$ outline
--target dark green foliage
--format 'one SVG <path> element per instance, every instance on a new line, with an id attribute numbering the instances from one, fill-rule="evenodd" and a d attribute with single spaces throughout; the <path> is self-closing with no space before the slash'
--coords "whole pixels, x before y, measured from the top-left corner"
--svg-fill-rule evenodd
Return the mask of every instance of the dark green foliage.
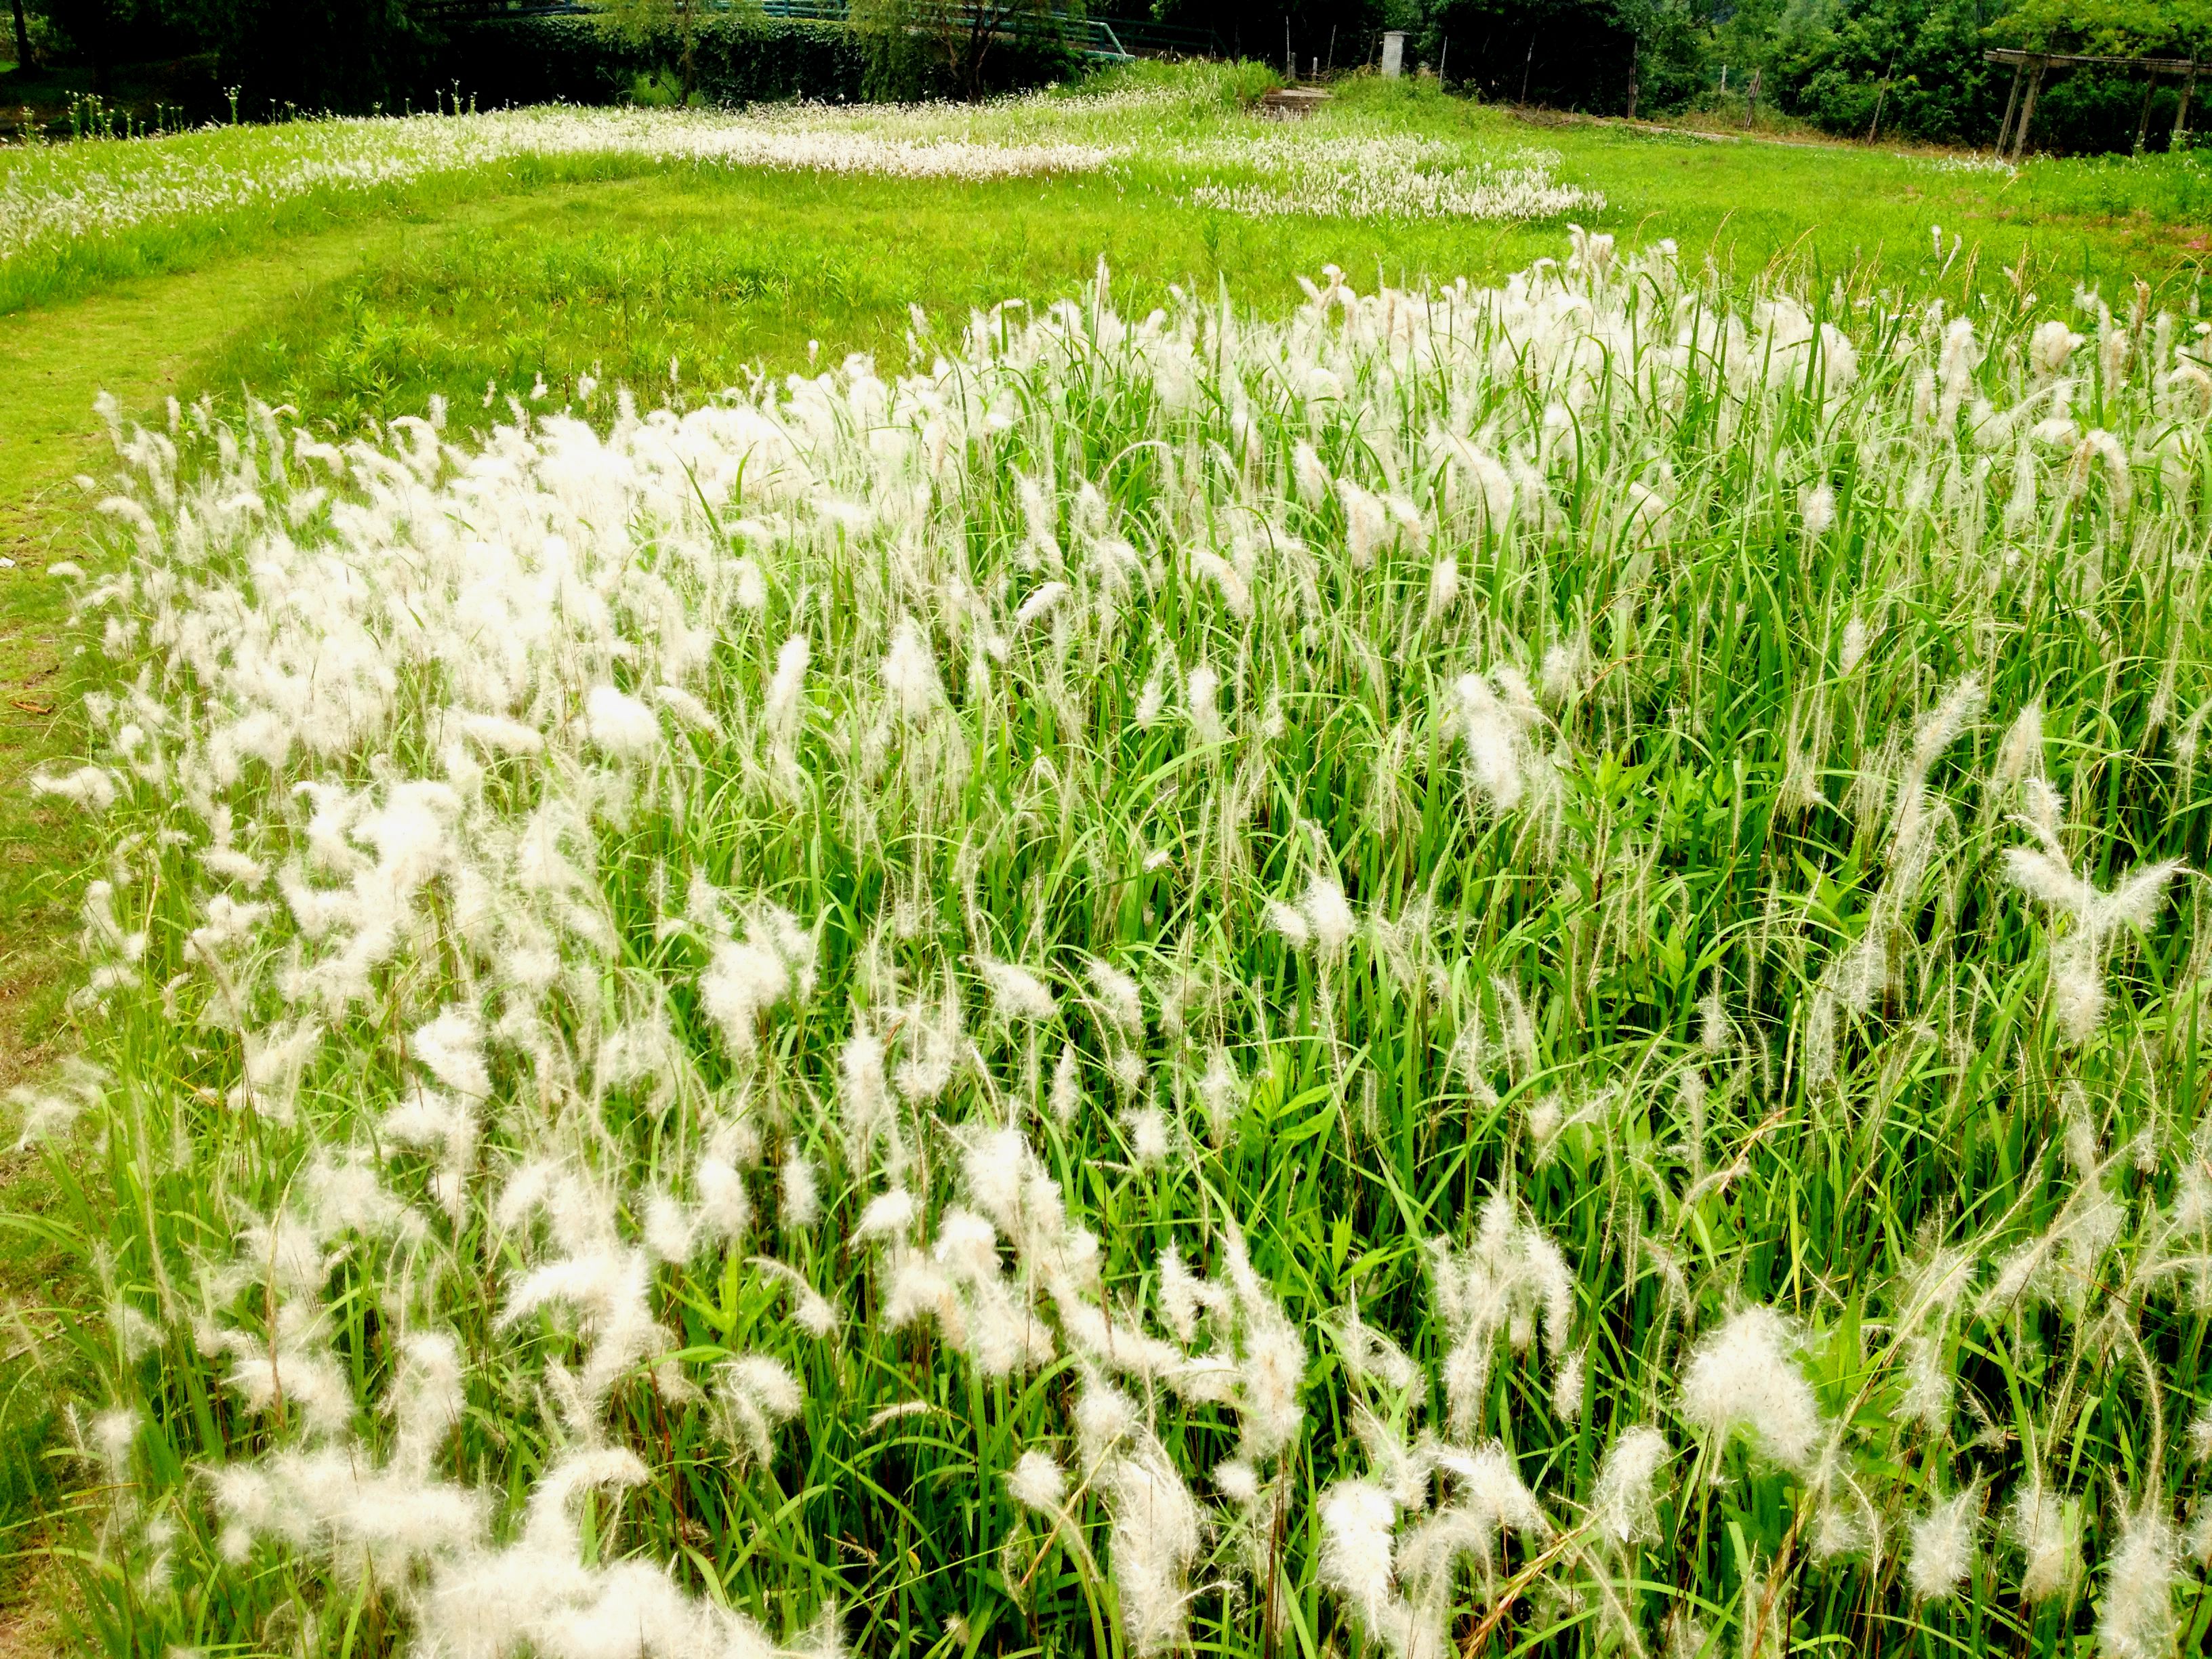
<path id="1" fill-rule="evenodd" d="M 483 107 L 550 101 L 606 104 L 623 98 L 639 77 L 674 70 L 681 45 L 672 30 L 629 40 L 589 17 L 501 18 L 453 27 L 434 65 L 434 81 Z M 838 27 L 800 21 L 715 18 L 700 23 L 693 45 L 698 95 L 711 103 L 732 104 L 802 97 L 823 101 L 848 101 L 862 97 L 866 59 L 848 32 Z"/>
<path id="2" fill-rule="evenodd" d="M 1769 92 L 1778 106 L 1829 131 L 1864 136 L 1880 131 L 1935 141 L 1986 142 L 1994 136 L 2009 82 L 2009 74 L 1984 64 L 1983 27 L 1995 9 L 1977 0 L 1873 0 L 1853 9 L 1834 4 L 1791 7 L 1779 13 L 1765 43 L 1764 70 Z"/>
<path id="3" fill-rule="evenodd" d="M 1493 100 L 1620 112 L 1626 108 L 1628 76 L 1635 40 L 1618 8 L 1604 0 L 1447 0 L 1434 9 L 1424 52 L 1430 62 L 1443 58 L 1446 79 Z"/>
<path id="4" fill-rule="evenodd" d="M 1327 69 L 1346 70 L 1376 62 L 1382 33 L 1386 27 L 1416 31 L 1431 5 L 1391 3 L 1387 0 L 1279 0 L 1273 5 L 1255 5 L 1238 0 L 1154 0 L 1151 15 L 1162 23 L 1212 36 L 1217 53 L 1260 60 L 1282 69 L 1287 44 L 1300 76 L 1308 74 L 1316 58 Z"/>
<path id="5" fill-rule="evenodd" d="M 1994 0 L 1801 0 L 1787 6 L 1754 0 L 1716 31 L 1718 60 L 1731 65 L 1738 85 L 1753 67 L 1760 70 L 1774 106 L 1831 132 L 1863 137 L 1878 132 L 1933 142 L 1985 145 L 1994 141 L 2012 88 L 2013 70 L 1984 61 L 1990 46 L 2012 46 L 2118 55 L 2187 55 L 2199 48 L 2180 7 L 2145 3 L 2129 8 L 2130 21 L 2095 21 L 2096 4 L 2028 3 L 2008 7 Z M 2130 73 L 2057 70 L 2042 86 L 2030 143 L 2033 148 L 2065 153 L 2131 149 L 2142 118 L 2145 79 Z M 2179 86 L 2169 79 L 2153 90 L 2149 116 L 2150 149 L 2164 147 L 2178 112 Z"/>
<path id="6" fill-rule="evenodd" d="M 344 113 L 397 112 L 458 95 L 485 107 L 554 100 L 603 104 L 627 100 L 641 76 L 678 85 L 685 57 L 684 30 L 671 18 L 618 28 L 611 18 L 582 14 L 450 15 L 412 0 L 27 0 L 42 34 L 61 42 L 63 57 L 88 67 L 94 89 L 106 89 L 111 66 L 198 53 L 203 61 L 194 119 L 228 115 L 216 88 L 239 88 L 239 113 L 249 119 L 299 112 Z M 838 24 L 741 13 L 706 13 L 690 25 L 690 82 L 699 99 L 722 106 L 799 98 L 823 100 L 981 95 L 1073 78 L 1084 63 L 1053 28 L 1010 6 L 1006 28 L 994 32 L 986 49 L 951 60 L 917 42 L 911 66 L 887 65 L 858 31 Z"/>
<path id="7" fill-rule="evenodd" d="M 494 19 L 452 29 L 438 66 L 440 75 L 464 100 L 473 100 L 480 108 L 556 100 L 589 104 L 614 101 L 647 67 L 647 55 L 591 19 L 550 16 L 533 18 Z"/>
<path id="8" fill-rule="evenodd" d="M 863 94 L 871 99 L 903 101 L 945 96 L 968 99 L 1074 77 L 1085 65 L 1073 34 L 1083 16 L 1080 5 L 1058 5 L 1052 0 L 863 0 L 848 14 L 848 32 L 864 55 Z"/>
<path id="9" fill-rule="evenodd" d="M 2144 83 L 2141 79 L 2114 74 L 2081 71 L 2047 81 L 2039 95 L 2031 141 L 2035 149 L 2073 154 L 2130 150 L 2142 112 Z M 2147 148 L 2156 151 L 2168 147 L 2181 92 L 2176 82 L 2163 81 L 2153 94 L 2148 116 Z M 1996 84 L 1990 132 L 2002 116 L 2003 96 L 2010 80 L 2008 74 Z"/>
<path id="10" fill-rule="evenodd" d="M 1707 70 L 1708 9 L 1698 0 L 1438 0 L 1421 39 L 1423 58 L 1440 67 L 1447 82 L 1491 99 L 1574 108 L 1608 114 L 1661 112 L 1682 107 L 1703 88 Z"/>
<path id="11" fill-rule="evenodd" d="M 289 106 L 302 110 L 356 113 L 398 109 L 410 91 L 430 75 L 438 37 L 400 0 L 212 0 L 205 7 L 209 35 L 218 48 L 224 85 L 240 87 L 244 112 L 276 113 Z"/>
<path id="12" fill-rule="evenodd" d="M 112 70 L 118 64 L 185 56 L 204 45 L 199 28 L 199 0 L 21 0 L 9 24 L 11 38 L 19 28 L 27 44 L 75 58 L 90 70 L 94 90 L 107 91 Z"/>
<path id="13" fill-rule="evenodd" d="M 931 53 L 919 27 L 924 7 L 915 0 L 875 0 L 866 5 L 853 33 L 862 53 L 862 88 L 866 97 L 890 100 L 917 96 L 931 74 Z"/>
<path id="14" fill-rule="evenodd" d="M 500 18 L 453 26 L 413 94 L 418 106 L 453 90 L 482 107 L 558 100 L 584 103 L 619 102 L 641 77 L 659 76 L 673 88 L 684 43 L 672 27 L 628 37 L 591 18 L 570 16 Z M 825 102 L 957 95 L 960 89 L 946 65 L 916 53 L 915 64 L 884 63 L 860 32 L 834 24 L 767 17 L 712 16 L 697 24 L 691 50 L 696 96 L 707 103 L 727 106 L 799 99 Z M 1057 40 L 997 41 L 983 67 L 985 91 L 1001 91 L 1072 77 L 1080 65 Z"/>
<path id="15" fill-rule="evenodd" d="M 803 98 L 820 101 L 850 101 L 866 96 L 863 81 L 864 55 L 849 31 L 831 26 L 769 19 L 747 21 L 718 19 L 702 25 L 696 47 L 699 94 L 710 102 L 730 104 Z"/>

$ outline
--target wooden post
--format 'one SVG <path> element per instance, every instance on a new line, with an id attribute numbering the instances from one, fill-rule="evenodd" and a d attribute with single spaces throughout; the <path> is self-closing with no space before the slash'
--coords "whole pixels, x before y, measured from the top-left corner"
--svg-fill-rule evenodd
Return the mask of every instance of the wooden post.
<path id="1" fill-rule="evenodd" d="M 1889 69 L 1886 73 L 1878 93 L 1877 100 L 1866 141 L 1871 144 L 1878 132 L 1879 124 L 1895 68 L 1896 54 L 1893 52 Z"/>
<path id="2" fill-rule="evenodd" d="M 2188 136 L 2188 117 L 2197 72 L 2197 64 L 2192 57 L 2184 83 L 2172 137 L 2172 148 L 2179 150 Z"/>
<path id="3" fill-rule="evenodd" d="M 2012 158 L 2017 161 L 2023 153 L 2035 109 L 2040 82 L 2048 60 L 2039 57 L 2034 60 L 2027 85 L 2024 100 L 2013 143 Z"/>
<path id="4" fill-rule="evenodd" d="M 2010 133 L 2020 100 L 2027 65 L 2024 60 L 2015 65 L 2015 75 L 1996 143 L 1995 154 L 2001 159 L 2006 155 Z"/>
<path id="5" fill-rule="evenodd" d="M 1758 68 L 1754 68 L 1748 86 L 1747 99 L 1747 113 L 1744 126 L 1747 131 L 1753 125 L 1759 95 L 1762 71 Z"/>
<path id="6" fill-rule="evenodd" d="M 2151 106 L 2158 79 L 2154 71 L 2147 79 L 2140 114 L 2138 130 L 2133 147 L 2134 153 L 2139 155 L 2144 152 L 2147 143 L 2148 125 Z"/>

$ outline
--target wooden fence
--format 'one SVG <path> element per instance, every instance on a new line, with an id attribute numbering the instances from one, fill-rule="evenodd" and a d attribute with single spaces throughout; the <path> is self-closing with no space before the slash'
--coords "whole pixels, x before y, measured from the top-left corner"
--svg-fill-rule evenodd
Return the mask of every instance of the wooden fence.
<path id="1" fill-rule="evenodd" d="M 2041 86 L 2049 70 L 2091 68 L 2144 76 L 2145 85 L 2135 148 L 2140 153 L 2148 142 L 2152 98 L 2161 78 L 2173 77 L 2183 82 L 2179 104 L 2172 137 L 2177 148 L 2187 139 L 2187 124 L 2200 64 L 2195 58 L 2100 56 L 2002 48 L 1985 52 L 1987 63 L 2014 65 L 2015 73 L 1996 147 L 1998 156 L 2017 159 L 2024 151 Z"/>

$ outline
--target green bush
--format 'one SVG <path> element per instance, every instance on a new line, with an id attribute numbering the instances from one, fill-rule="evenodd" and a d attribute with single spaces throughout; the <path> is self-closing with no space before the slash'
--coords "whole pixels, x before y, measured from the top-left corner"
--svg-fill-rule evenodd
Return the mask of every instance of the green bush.
<path id="1" fill-rule="evenodd" d="M 485 107 L 555 101 L 602 103 L 621 100 L 634 80 L 649 67 L 645 56 L 599 21 L 586 17 L 495 18 L 453 27 L 437 64 L 438 82 Z"/>
<path id="2" fill-rule="evenodd" d="M 700 26 L 695 48 L 698 91 L 708 101 L 728 105 L 803 98 L 820 101 L 854 101 L 865 98 L 866 52 L 850 30 L 840 25 L 767 19 L 715 19 Z M 665 41 L 656 41 L 653 49 L 659 63 L 672 66 L 681 51 L 672 32 Z"/>

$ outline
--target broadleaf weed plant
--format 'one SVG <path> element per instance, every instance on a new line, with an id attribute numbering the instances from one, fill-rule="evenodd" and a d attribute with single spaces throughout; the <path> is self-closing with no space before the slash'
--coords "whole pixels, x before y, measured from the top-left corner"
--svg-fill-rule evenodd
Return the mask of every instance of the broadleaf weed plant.
<path id="1" fill-rule="evenodd" d="M 1499 286 L 1358 292 L 1331 270 L 1279 320 L 1194 295 L 1124 317 L 1103 270 L 1084 301 L 977 313 L 889 380 L 868 360 L 595 425 L 528 409 L 463 442 L 436 409 L 338 443 L 266 408 L 113 426 L 112 543 L 56 575 L 74 584 L 96 754 L 38 783 L 101 816 L 106 857 L 83 894 L 85 1073 L 28 1103 L 103 1306 L 69 1328 L 98 1385 L 73 1419 L 100 1494 L 83 1552 L 87 1617 L 109 1650 L 586 1658 L 788 1651 L 1778 1652 L 1803 1641 L 2161 1654 L 2203 1638 L 2212 1131 L 2202 1107 L 2208 366 L 2169 318 L 2094 295 L 2039 323 L 1777 289 L 1746 299 L 1577 231 L 1569 252 Z"/>

